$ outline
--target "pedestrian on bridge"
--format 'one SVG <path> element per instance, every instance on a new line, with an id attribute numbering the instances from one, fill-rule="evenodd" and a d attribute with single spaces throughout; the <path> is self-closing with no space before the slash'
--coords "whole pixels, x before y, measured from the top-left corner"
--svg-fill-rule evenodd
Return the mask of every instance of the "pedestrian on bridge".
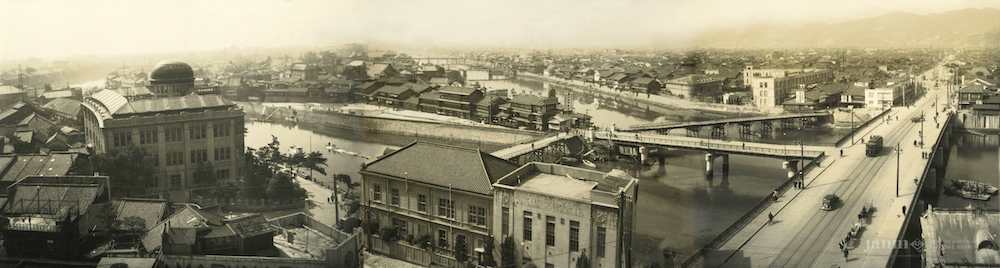
<path id="1" fill-rule="evenodd" d="M 840 157 L 843 157 L 843 149 L 840 149 Z"/>
<path id="2" fill-rule="evenodd" d="M 769 212 L 768 218 L 769 216 L 768 224 L 773 224 L 773 220 L 774 216 L 773 213 Z"/>
<path id="3" fill-rule="evenodd" d="M 845 248 L 843 252 L 844 253 L 845 261 L 849 261 L 848 257 L 849 255 L 849 250 Z"/>
<path id="4" fill-rule="evenodd" d="M 775 189 L 775 191 L 773 191 L 773 195 L 774 201 L 778 201 L 778 193 Z"/>

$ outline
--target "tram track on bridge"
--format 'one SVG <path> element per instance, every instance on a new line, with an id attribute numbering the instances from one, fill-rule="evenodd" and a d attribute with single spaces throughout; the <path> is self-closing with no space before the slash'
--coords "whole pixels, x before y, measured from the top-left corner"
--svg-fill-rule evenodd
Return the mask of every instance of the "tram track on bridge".
<path id="1" fill-rule="evenodd" d="M 872 159 L 862 158 L 855 161 L 861 168 L 852 170 L 846 177 L 849 182 L 836 188 L 833 192 L 842 198 L 842 206 L 833 213 L 815 213 L 792 239 L 767 266 L 796 267 L 815 265 L 815 260 L 819 258 L 825 248 L 831 244 L 834 239 L 839 240 L 837 232 L 846 232 L 850 228 L 844 228 L 853 224 L 851 215 L 857 213 L 865 202 L 861 199 L 866 196 L 874 182 L 885 166 L 894 157 L 884 157 L 893 154 L 892 150 L 890 153 Z M 900 145 L 892 149 L 899 149 L 904 138 L 917 126 L 910 124 L 906 126 L 898 126 L 889 131 L 889 134 L 885 137 L 889 144 L 895 143 Z M 880 216 L 891 215 L 888 208 L 879 208 Z M 925 102 L 917 111 L 926 109 L 930 102 Z M 905 121 L 897 121 L 901 124 L 906 124 Z"/>

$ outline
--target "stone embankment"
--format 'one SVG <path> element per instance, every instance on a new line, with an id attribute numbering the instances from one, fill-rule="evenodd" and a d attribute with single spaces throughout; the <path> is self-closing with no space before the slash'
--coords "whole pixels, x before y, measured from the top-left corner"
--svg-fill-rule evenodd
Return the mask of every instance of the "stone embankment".
<path id="1" fill-rule="evenodd" d="M 461 141 L 508 145 L 524 143 L 544 136 L 543 132 L 535 131 L 455 124 L 439 122 L 431 122 L 401 119 L 367 117 L 334 111 L 314 110 L 296 110 L 286 107 L 275 107 L 267 106 L 266 111 L 267 115 L 262 115 L 263 106 L 257 103 L 241 102 L 237 103 L 246 111 L 248 116 L 255 118 L 262 118 L 266 116 L 273 120 L 325 125 L 355 131 L 369 133 L 381 133 L 414 137 L 429 137 Z"/>

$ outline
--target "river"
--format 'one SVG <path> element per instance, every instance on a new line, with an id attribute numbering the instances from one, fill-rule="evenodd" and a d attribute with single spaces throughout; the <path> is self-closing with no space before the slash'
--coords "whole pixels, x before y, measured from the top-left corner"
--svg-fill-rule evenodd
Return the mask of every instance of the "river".
<path id="1" fill-rule="evenodd" d="M 951 144 L 948 161 L 945 171 L 943 186 L 949 185 L 950 180 L 967 180 L 983 182 L 996 186 L 1000 186 L 1000 176 L 998 172 L 1000 160 L 1000 136 L 993 134 L 980 135 L 956 132 Z M 995 197 L 986 201 L 979 201 L 961 198 L 947 193 L 942 193 L 936 203 L 936 207 L 947 208 L 963 208 L 970 207 L 992 210 L 1000 210 L 1000 198 Z"/>
<path id="2" fill-rule="evenodd" d="M 640 180 L 637 214 L 635 251 L 638 260 L 661 261 L 660 248 L 667 248 L 680 251 L 684 257 L 713 238 L 784 181 L 785 172 L 779 159 L 732 156 L 728 186 L 723 185 L 721 172 L 717 172 L 713 187 L 707 187 L 703 172 L 704 166 L 704 153 L 678 150 L 665 159 L 668 165 L 642 166 L 624 163 L 597 163 L 601 171 L 609 171 L 613 168 L 624 169 Z M 412 142 L 414 138 L 380 134 L 365 134 L 321 126 L 301 124 L 296 125 L 253 122 L 248 122 L 247 146 L 255 148 L 263 146 L 270 142 L 272 135 L 278 137 L 283 151 L 293 145 L 322 152 L 327 158 L 327 176 L 315 175 L 322 181 L 331 183 L 333 174 L 341 173 L 351 175 L 354 180 L 360 180 L 359 169 L 366 158 L 332 153 L 324 147 L 329 143 L 343 149 L 372 157 L 380 156 L 386 148 L 398 148 Z M 479 144 L 427 139 L 432 142 L 446 142 L 460 146 L 475 147 Z M 500 148 L 483 146 L 483 151 L 492 151 Z"/>

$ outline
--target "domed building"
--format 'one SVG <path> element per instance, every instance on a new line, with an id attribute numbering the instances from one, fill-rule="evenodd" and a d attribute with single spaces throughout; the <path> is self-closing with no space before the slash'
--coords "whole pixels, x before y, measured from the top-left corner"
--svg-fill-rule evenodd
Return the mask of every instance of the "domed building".
<path id="1" fill-rule="evenodd" d="M 194 72 L 191 66 L 183 62 L 174 60 L 164 60 L 154 66 L 149 76 L 150 90 L 158 97 L 170 97 L 183 96 L 191 93 L 194 89 L 194 80 L 195 82 Z"/>

